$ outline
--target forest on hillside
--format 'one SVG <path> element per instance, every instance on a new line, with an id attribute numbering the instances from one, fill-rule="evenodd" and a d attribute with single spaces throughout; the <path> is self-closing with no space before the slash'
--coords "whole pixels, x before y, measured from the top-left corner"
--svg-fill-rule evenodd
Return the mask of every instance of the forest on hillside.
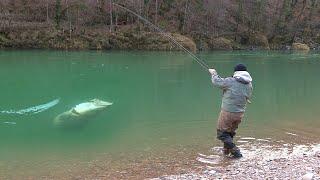
<path id="1" fill-rule="evenodd" d="M 215 46 L 216 43 L 232 42 L 233 49 L 241 48 L 241 46 L 254 47 L 262 47 L 262 49 L 281 49 L 295 42 L 299 42 L 307 44 L 313 48 L 318 48 L 320 43 L 320 2 L 317 0 L 274 0 L 0 0 L 0 35 L 7 37 L 10 31 L 50 29 L 61 30 L 69 33 L 70 37 L 82 31 L 104 31 L 107 33 L 114 33 L 127 31 L 142 32 L 155 31 L 144 24 L 135 16 L 112 4 L 115 3 L 122 5 L 134 11 L 168 32 L 181 34 L 191 38 L 196 42 L 199 49 L 204 48 L 209 45 L 201 42 L 207 42 L 211 40 L 211 46 Z M 220 37 L 218 42 L 212 41 Z"/>

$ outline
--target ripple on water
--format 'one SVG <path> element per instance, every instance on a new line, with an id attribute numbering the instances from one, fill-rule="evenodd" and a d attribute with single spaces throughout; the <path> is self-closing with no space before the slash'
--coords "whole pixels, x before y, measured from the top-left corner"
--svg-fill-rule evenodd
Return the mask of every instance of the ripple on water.
<path id="1" fill-rule="evenodd" d="M 257 138 L 249 137 L 242 137 L 239 139 L 244 140 L 255 140 Z"/>
<path id="2" fill-rule="evenodd" d="M 293 136 L 299 136 L 297 134 L 289 132 L 286 132 L 286 134 Z"/>

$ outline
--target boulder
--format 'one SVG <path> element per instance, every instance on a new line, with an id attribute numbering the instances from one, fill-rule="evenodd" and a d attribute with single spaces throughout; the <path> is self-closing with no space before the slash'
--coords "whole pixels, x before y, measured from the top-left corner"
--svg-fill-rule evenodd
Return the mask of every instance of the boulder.
<path id="1" fill-rule="evenodd" d="M 223 37 L 218 37 L 220 38 L 214 38 L 209 41 L 208 44 L 210 50 L 233 50 L 232 45 L 232 41 Z"/>
<path id="2" fill-rule="evenodd" d="M 169 33 L 161 34 L 163 33 L 145 32 L 134 32 L 128 31 L 130 32 L 119 32 L 115 34 L 111 34 L 110 37 L 110 43 L 113 47 L 115 49 L 131 49 L 144 50 L 167 51 L 182 51 L 181 47 L 176 46 L 173 41 L 175 41 L 180 44 L 185 48 L 192 52 L 196 52 L 197 48 L 195 43 L 191 38 L 175 33 Z M 172 37 L 173 39 L 172 41 L 168 36 Z"/>
<path id="3" fill-rule="evenodd" d="M 268 39 L 265 35 L 258 33 L 254 33 L 250 35 L 249 36 L 248 44 L 252 46 L 257 47 L 259 49 L 270 50 Z"/>
<path id="4" fill-rule="evenodd" d="M 310 49 L 308 45 L 301 43 L 293 43 L 292 45 L 292 49 L 298 51 L 309 51 Z"/>
<path id="5" fill-rule="evenodd" d="M 180 34 L 175 33 L 171 35 L 175 38 L 175 40 L 178 42 L 184 47 L 194 53 L 196 52 L 197 48 L 195 43 L 191 38 L 184 36 Z"/>

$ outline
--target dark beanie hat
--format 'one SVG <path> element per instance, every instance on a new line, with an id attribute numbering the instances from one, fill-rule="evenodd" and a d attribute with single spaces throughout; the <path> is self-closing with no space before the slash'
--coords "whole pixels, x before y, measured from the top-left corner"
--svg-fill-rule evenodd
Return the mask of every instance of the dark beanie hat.
<path id="1" fill-rule="evenodd" d="M 245 65 L 243 64 L 238 64 L 234 67 L 234 71 L 247 71 L 247 69 Z"/>

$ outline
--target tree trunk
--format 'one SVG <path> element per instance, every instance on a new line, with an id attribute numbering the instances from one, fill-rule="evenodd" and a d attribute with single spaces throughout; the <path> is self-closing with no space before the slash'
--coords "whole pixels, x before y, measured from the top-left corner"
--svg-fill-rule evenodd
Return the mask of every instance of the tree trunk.
<path id="1" fill-rule="evenodd" d="M 239 32 L 239 27 L 243 22 L 243 0 L 237 0 L 238 4 L 238 10 L 237 10 L 238 12 L 236 14 L 237 20 L 235 36 L 234 38 L 236 42 L 237 40 L 238 35 L 242 32 Z"/>
<path id="2" fill-rule="evenodd" d="M 184 20 L 182 28 L 182 30 L 184 33 L 186 28 L 185 25 L 186 27 L 187 18 L 187 14 L 189 6 L 189 0 L 187 0 L 185 4 L 184 15 Z"/>
<path id="3" fill-rule="evenodd" d="M 156 11 L 155 20 L 155 24 L 157 27 L 158 21 L 158 0 L 155 0 L 155 10 L 156 8 L 155 13 Z"/>
<path id="4" fill-rule="evenodd" d="M 47 15 L 46 20 L 48 24 L 49 22 L 49 0 L 46 0 L 46 17 Z"/>
<path id="5" fill-rule="evenodd" d="M 141 17 L 142 13 L 142 5 L 141 0 L 138 0 L 139 4 L 139 14 Z M 141 25 L 140 20 L 137 16 L 137 18 L 139 29 L 139 33 L 141 30 Z"/>
<path id="6" fill-rule="evenodd" d="M 299 23 L 300 25 L 299 21 L 302 16 L 302 15 L 305 10 L 307 6 L 307 0 L 303 0 L 303 6 L 299 14 L 296 19 L 294 24 L 295 24 L 293 31 L 294 31 L 293 34 L 291 42 L 294 43 L 298 32 L 299 30 Z"/>
<path id="7" fill-rule="evenodd" d="M 66 6 L 67 10 L 67 16 L 69 23 L 69 37 L 71 40 L 72 32 L 72 28 L 71 17 L 70 13 L 69 9 L 70 11 L 69 7 L 68 0 L 65 0 L 66 5 L 67 7 Z"/>
<path id="8" fill-rule="evenodd" d="M 58 29 L 60 28 L 61 18 L 61 11 L 62 13 L 61 8 L 61 0 L 56 0 L 55 10 L 56 12 L 55 16 L 55 20 L 56 28 Z"/>
<path id="9" fill-rule="evenodd" d="M 118 25 L 118 13 L 114 13 L 116 14 L 115 17 L 115 31 L 117 31 Z"/>
<path id="10" fill-rule="evenodd" d="M 112 0 L 108 1 L 110 2 L 110 27 L 109 31 L 112 32 L 113 32 L 113 4 Z"/>

